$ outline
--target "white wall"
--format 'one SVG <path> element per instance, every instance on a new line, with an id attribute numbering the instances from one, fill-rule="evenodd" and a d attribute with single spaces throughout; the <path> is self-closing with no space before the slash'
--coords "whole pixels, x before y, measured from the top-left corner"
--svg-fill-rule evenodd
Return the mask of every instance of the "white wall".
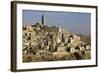
<path id="1" fill-rule="evenodd" d="M 0 73 L 12 73 L 10 70 L 10 7 L 11 9 L 10 5 L 10 1 L 12 0 L 0 0 Z M 69 69 L 55 70 L 51 70 L 47 71 L 49 70 L 43 71 L 35 71 L 34 73 L 42 73 L 40 72 L 45 73 L 55 73 L 53 72 L 58 73 L 88 73 L 86 72 L 95 73 L 99 73 L 100 71 L 100 64 L 99 67 L 85 68 Z M 32 1 L 45 2 L 49 2 L 60 3 L 75 4 L 91 5 L 98 5 L 100 7 L 99 3 L 100 4 L 99 0 L 34 0 Z M 100 56 L 100 49 L 98 49 L 99 55 Z M 100 38 L 98 39 L 98 43 L 100 43 Z M 34 72 L 32 71 L 30 72 L 25 72 L 28 73 L 32 73 Z M 99 65 L 100 63 L 100 57 L 99 58 Z M 99 33 L 99 37 L 100 37 L 100 33 Z M 97 13 L 100 13 L 100 9 L 99 12 Z M 98 23 L 99 25 L 100 22 L 99 20 L 99 23 Z M 97 26 L 99 26 L 99 28 L 100 28 L 100 26 L 100 25 Z M 98 21 L 99 19 L 99 18 L 98 16 Z M 31 1 L 33 0 L 29 0 Z"/>

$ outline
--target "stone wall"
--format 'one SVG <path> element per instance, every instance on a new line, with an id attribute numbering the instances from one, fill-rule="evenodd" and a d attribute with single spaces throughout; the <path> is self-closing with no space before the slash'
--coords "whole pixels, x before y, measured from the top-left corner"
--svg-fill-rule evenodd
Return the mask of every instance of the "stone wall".
<path id="1" fill-rule="evenodd" d="M 78 36 L 65 30 L 60 27 L 55 26 L 51 26 L 43 25 L 39 23 L 38 23 L 34 25 L 29 25 L 23 26 L 23 62 L 42 61 L 49 61 L 64 60 L 74 60 L 89 59 L 91 58 L 91 49 L 90 45 L 89 45 L 86 43 L 82 41 L 81 42 L 80 36 Z M 29 60 L 25 61 L 27 60 L 25 59 L 31 59 Z"/>

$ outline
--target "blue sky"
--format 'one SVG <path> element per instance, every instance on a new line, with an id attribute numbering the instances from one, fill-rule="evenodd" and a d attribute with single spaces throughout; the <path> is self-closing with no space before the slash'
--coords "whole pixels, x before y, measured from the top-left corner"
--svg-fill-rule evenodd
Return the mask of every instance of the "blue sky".
<path id="1" fill-rule="evenodd" d="M 82 13 L 76 12 L 63 12 L 49 11 L 43 11 L 29 10 L 23 10 L 23 25 L 34 25 L 35 23 L 40 22 L 43 14 L 46 16 L 46 24 L 52 26 L 50 25 L 57 26 L 61 27 L 69 31 L 69 32 L 78 33 L 76 34 L 90 35 L 91 29 L 91 14 L 89 13 L 84 13 L 80 12 Z"/>

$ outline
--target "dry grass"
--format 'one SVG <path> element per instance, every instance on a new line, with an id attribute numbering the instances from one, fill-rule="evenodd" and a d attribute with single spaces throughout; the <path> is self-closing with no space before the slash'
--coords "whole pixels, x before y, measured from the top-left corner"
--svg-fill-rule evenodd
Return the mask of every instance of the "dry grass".
<path id="1" fill-rule="evenodd" d="M 81 40 L 86 43 L 90 45 L 91 45 L 91 36 L 89 36 L 81 35 Z"/>
<path id="2" fill-rule="evenodd" d="M 91 59 L 91 52 L 90 51 L 86 51 L 83 53 L 81 52 L 69 53 L 62 54 L 60 53 L 56 55 L 47 56 L 41 55 L 23 55 L 23 62 L 36 62 L 49 61 L 55 61 L 68 60 L 84 60 Z"/>

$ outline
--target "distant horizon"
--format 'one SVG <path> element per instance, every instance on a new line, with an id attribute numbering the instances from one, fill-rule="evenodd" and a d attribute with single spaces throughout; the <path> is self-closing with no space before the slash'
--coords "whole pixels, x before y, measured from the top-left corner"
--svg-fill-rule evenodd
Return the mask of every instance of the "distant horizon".
<path id="1" fill-rule="evenodd" d="M 91 14 L 89 13 L 84 13 L 80 12 L 82 13 L 78 12 L 63 12 L 49 11 L 44 11 L 30 10 L 23 10 L 23 20 L 22 18 L 23 22 L 23 25 L 33 25 L 37 23 L 37 22 L 41 22 L 42 17 L 43 13 L 46 17 L 46 24 L 50 26 L 56 26 L 61 27 L 69 31 L 70 32 L 78 34 L 86 35 L 90 36 L 91 34 Z"/>

